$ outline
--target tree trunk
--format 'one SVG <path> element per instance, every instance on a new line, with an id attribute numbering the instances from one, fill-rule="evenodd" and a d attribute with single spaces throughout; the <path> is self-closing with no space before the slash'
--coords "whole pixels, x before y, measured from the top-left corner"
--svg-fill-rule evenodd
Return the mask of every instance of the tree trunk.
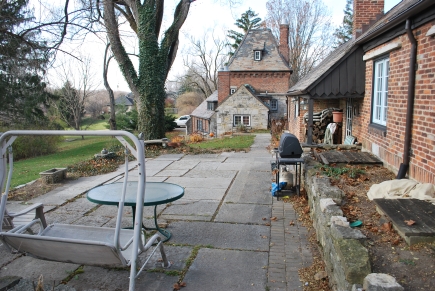
<path id="1" fill-rule="evenodd" d="M 107 75 L 108 71 L 109 63 L 112 57 L 107 58 L 108 50 L 110 46 L 110 43 L 107 43 L 105 51 L 104 60 L 103 79 L 106 90 L 108 91 L 110 103 L 110 111 L 111 109 L 109 121 L 110 129 L 111 130 L 115 130 L 117 129 L 116 125 L 115 104 L 114 95 L 113 91 L 108 82 Z"/>
<path id="2" fill-rule="evenodd" d="M 166 31 L 159 46 L 159 37 L 163 14 L 164 0 L 152 1 L 125 1 L 124 6 L 117 5 L 116 9 L 120 10 L 121 14 L 130 16 L 128 20 L 133 29 L 137 34 L 139 41 L 139 73 L 137 73 L 125 49 L 122 44 L 118 27 L 118 18 L 115 13 L 115 1 L 103 1 L 104 13 L 104 21 L 113 54 L 118 63 L 122 73 L 134 95 L 138 111 L 138 130 L 144 133 L 144 139 L 156 139 L 165 137 L 164 103 L 165 99 L 165 82 L 169 70 L 173 63 L 177 52 L 179 31 L 188 14 L 191 0 L 180 0 L 174 12 L 174 21 Z"/>

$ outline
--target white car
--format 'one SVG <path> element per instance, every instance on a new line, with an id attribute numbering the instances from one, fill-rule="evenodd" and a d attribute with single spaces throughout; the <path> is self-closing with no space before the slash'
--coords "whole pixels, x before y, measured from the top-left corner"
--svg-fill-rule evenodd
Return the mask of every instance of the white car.
<path id="1" fill-rule="evenodd" d="M 181 116 L 179 118 L 175 119 L 175 123 L 177 124 L 177 127 L 184 127 L 186 126 L 186 122 L 190 119 L 190 115 L 185 115 Z"/>

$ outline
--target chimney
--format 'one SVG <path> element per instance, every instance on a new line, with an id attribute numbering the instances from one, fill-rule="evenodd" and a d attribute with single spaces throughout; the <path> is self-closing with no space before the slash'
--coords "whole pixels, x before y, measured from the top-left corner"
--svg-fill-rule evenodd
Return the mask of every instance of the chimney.
<path id="1" fill-rule="evenodd" d="M 221 68 L 218 72 L 218 104 L 220 104 L 230 93 L 230 73 L 227 67 L 223 67 L 225 68 Z"/>
<path id="2" fill-rule="evenodd" d="M 289 47 L 288 43 L 289 31 L 289 25 L 287 24 L 281 24 L 280 27 L 280 39 L 279 50 L 281 54 L 287 62 L 288 64 L 289 60 Z"/>
<path id="3" fill-rule="evenodd" d="M 354 38 L 357 38 L 363 33 L 381 17 L 384 13 L 384 0 L 353 0 L 353 29 L 352 33 Z"/>

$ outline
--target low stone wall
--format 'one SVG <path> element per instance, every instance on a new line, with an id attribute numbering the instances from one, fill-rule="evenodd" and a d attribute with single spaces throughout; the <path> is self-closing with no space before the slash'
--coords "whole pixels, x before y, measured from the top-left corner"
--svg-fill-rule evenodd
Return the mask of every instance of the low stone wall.
<path id="1" fill-rule="evenodd" d="M 39 173 L 41 178 L 42 178 L 44 183 L 49 184 L 53 184 L 57 183 L 66 178 L 67 168 L 52 168 L 52 169 L 44 171 Z"/>
<path id="2" fill-rule="evenodd" d="M 317 175 L 317 171 L 313 168 L 316 163 L 308 161 L 305 165 L 305 188 L 307 192 L 314 227 L 316 230 L 318 240 L 322 248 L 323 254 L 323 258 L 326 264 L 326 269 L 333 290 L 351 290 L 353 284 L 362 284 L 363 280 L 371 271 L 368 251 L 361 242 L 367 238 L 358 230 L 350 228 L 346 219 L 340 207 L 344 194 L 339 188 L 331 186 L 328 178 Z"/>
<path id="3" fill-rule="evenodd" d="M 404 290 L 401 286 L 395 283 L 395 279 L 390 276 L 385 274 L 371 274 L 371 268 L 369 254 L 367 248 L 364 246 L 366 239 L 365 235 L 359 230 L 350 228 L 346 218 L 343 215 L 340 205 L 344 197 L 344 192 L 337 187 L 331 186 L 329 178 L 317 175 L 317 170 L 313 168 L 319 163 L 307 158 L 305 164 L 305 189 L 307 192 L 310 209 L 310 213 L 317 235 L 317 239 L 320 244 L 323 257 L 331 286 L 334 291 L 339 291 L 362 290 L 363 284 L 371 287 L 365 290 Z M 386 286 L 377 286 L 371 281 L 380 282 L 386 282 L 385 277 L 391 277 L 387 279 L 393 282 L 392 289 L 382 289 Z"/>

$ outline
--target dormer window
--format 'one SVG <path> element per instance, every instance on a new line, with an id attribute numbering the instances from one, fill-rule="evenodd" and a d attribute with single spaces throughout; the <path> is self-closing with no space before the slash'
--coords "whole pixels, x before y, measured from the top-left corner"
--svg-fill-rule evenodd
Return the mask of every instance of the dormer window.
<path id="1" fill-rule="evenodd" d="M 254 60 L 256 61 L 260 61 L 262 57 L 262 51 L 260 50 L 254 50 Z"/>
<path id="2" fill-rule="evenodd" d="M 213 101 L 211 102 L 207 102 L 207 110 L 215 111 L 213 110 L 215 110 L 217 106 L 217 102 Z"/>

